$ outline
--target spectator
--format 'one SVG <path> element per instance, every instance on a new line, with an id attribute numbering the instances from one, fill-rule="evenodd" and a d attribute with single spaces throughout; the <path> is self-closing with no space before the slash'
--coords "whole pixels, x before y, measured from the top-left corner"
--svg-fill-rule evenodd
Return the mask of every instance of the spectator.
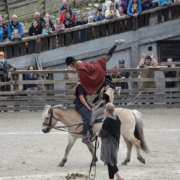
<path id="1" fill-rule="evenodd" d="M 63 77 L 63 80 L 74 80 L 78 79 L 78 74 L 76 73 L 65 73 Z M 66 83 L 65 88 L 67 90 L 74 90 L 77 84 L 75 83 Z M 69 66 L 68 65 L 67 70 L 72 70 L 75 68 L 70 66 Z"/>
<path id="2" fill-rule="evenodd" d="M 106 10 L 105 14 L 105 18 L 108 19 L 116 18 L 120 17 L 119 12 L 115 7 L 115 4 L 113 3 L 111 3 L 109 7 L 110 8 Z"/>
<path id="3" fill-rule="evenodd" d="M 76 26 L 87 24 L 87 21 L 83 19 L 85 18 L 81 15 L 80 15 L 78 20 L 77 18 L 75 25 L 76 23 Z"/>
<path id="4" fill-rule="evenodd" d="M 4 57 L 4 52 L 0 52 L 0 71 L 2 71 L 6 74 L 0 74 L 0 81 L 3 82 L 9 82 L 10 80 L 10 76 L 8 74 L 9 68 L 11 68 L 10 71 L 12 71 L 16 70 L 14 63 L 11 67 L 11 65 L 8 65 L 7 61 Z M 10 85 L 5 85 L 7 86 L 1 86 L 1 90 L 5 91 L 9 91 L 10 89 Z"/>
<path id="5" fill-rule="evenodd" d="M 125 16 L 125 14 L 123 12 L 123 8 L 121 6 L 119 9 L 119 15 L 121 16 Z"/>
<path id="6" fill-rule="evenodd" d="M 19 30 L 17 29 L 16 28 L 12 34 L 11 39 L 13 41 L 21 40 L 21 36 L 19 34 Z"/>
<path id="7" fill-rule="evenodd" d="M 50 17 L 49 13 L 46 13 L 45 17 L 45 21 L 43 22 L 42 23 L 42 27 L 44 27 L 44 25 L 48 23 L 50 25 L 51 31 L 55 31 L 55 29 L 53 23 L 50 19 Z"/>
<path id="8" fill-rule="evenodd" d="M 3 37 L 4 31 L 2 26 L 3 24 L 2 23 L 2 19 L 3 19 L 1 15 L 0 18 L 0 42 L 3 42 Z"/>
<path id="9" fill-rule="evenodd" d="M 42 34 L 49 36 L 50 32 L 51 34 L 52 32 L 50 25 L 51 24 L 46 23 L 44 26 Z"/>
<path id="10" fill-rule="evenodd" d="M 2 18 L 2 27 L 4 32 L 3 37 L 3 41 L 6 42 L 8 41 L 8 37 L 7 39 L 8 35 L 8 24 L 4 23 L 4 17 L 0 15 Z"/>
<path id="11" fill-rule="evenodd" d="M 42 34 L 42 30 L 43 28 L 42 23 L 45 21 L 44 18 L 40 17 L 40 13 L 39 12 L 35 12 L 34 16 L 36 21 L 37 21 L 38 25 L 39 29 L 40 28 Z"/>
<path id="12" fill-rule="evenodd" d="M 126 1 L 128 0 L 122 0 L 121 5 L 120 3 L 120 7 L 122 7 L 124 15 L 125 14 L 127 13 Z"/>
<path id="13" fill-rule="evenodd" d="M 104 20 L 104 15 L 102 15 L 102 8 L 100 7 L 97 8 L 97 13 L 94 18 L 95 19 L 95 23 L 96 22 Z"/>
<path id="14" fill-rule="evenodd" d="M 141 3 L 142 5 L 142 11 L 143 11 L 151 9 L 156 8 L 156 5 L 150 0 L 145 0 Z"/>
<path id="15" fill-rule="evenodd" d="M 93 16 L 89 16 L 88 19 L 88 24 L 93 23 Z"/>
<path id="16" fill-rule="evenodd" d="M 60 18 L 57 18 L 56 21 L 55 27 L 55 31 L 59 32 L 60 31 L 65 29 L 65 27 Z"/>
<path id="17" fill-rule="evenodd" d="M 120 140 L 120 132 L 121 122 L 119 118 L 115 113 L 115 106 L 112 104 L 114 103 L 108 103 L 106 106 L 105 115 L 105 119 L 103 122 L 103 124 L 101 130 L 95 134 L 96 137 L 100 137 L 102 138 L 101 153 L 101 160 L 105 163 L 103 164 L 108 166 L 109 178 L 109 180 L 114 180 L 114 176 L 115 174 L 118 180 L 124 180 L 121 175 L 117 167 L 118 153 L 119 146 Z"/>
<path id="18" fill-rule="evenodd" d="M 11 22 L 8 26 L 8 35 L 10 40 L 12 40 L 11 37 L 15 29 L 18 29 L 19 33 L 19 38 L 22 38 L 23 33 L 22 28 L 21 22 L 20 24 L 17 19 L 17 15 L 13 15 L 12 17 L 12 21 Z"/>
<path id="19" fill-rule="evenodd" d="M 115 0 L 111 0 L 111 3 L 112 1 L 115 5 L 115 8 L 118 10 L 120 6 L 118 2 L 115 2 Z"/>
<path id="20" fill-rule="evenodd" d="M 171 0 L 158 0 L 158 6 L 161 7 L 167 5 L 171 5 Z"/>
<path id="21" fill-rule="evenodd" d="M 174 71 L 164 71 L 165 78 L 172 78 L 176 77 L 176 72 Z M 173 59 L 174 58 L 170 57 L 168 58 L 167 59 L 167 67 L 171 68 L 175 68 L 175 65 L 173 63 Z M 165 82 L 166 88 L 175 88 L 175 82 L 171 81 L 173 82 Z M 169 103 L 171 102 L 166 102 L 166 104 L 175 104 L 175 102 Z M 166 94 L 170 94 L 170 92 L 166 92 Z M 170 99 L 170 97 L 166 97 L 166 99 Z M 172 99 L 176 99 L 176 97 L 172 97 Z M 172 92 L 172 94 L 176 93 L 177 92 Z"/>
<path id="22" fill-rule="evenodd" d="M 129 1 L 131 0 L 126 0 L 125 5 L 127 9 L 129 5 Z"/>
<path id="23" fill-rule="evenodd" d="M 119 74 L 119 78 L 124 79 L 129 78 L 130 74 L 130 72 L 120 72 Z M 128 84 L 128 82 L 120 82 L 119 85 L 121 88 L 122 89 L 129 89 Z M 123 60 L 119 60 L 119 68 L 121 69 L 125 69 L 124 62 L 126 62 L 122 59 Z"/>
<path id="24" fill-rule="evenodd" d="M 175 77 L 176 73 L 175 75 L 175 71 L 164 71 L 165 78 L 171 78 Z M 174 58 L 170 57 L 168 58 L 167 59 L 167 67 L 172 68 L 176 67 L 175 66 L 173 63 L 173 59 Z M 166 88 L 174 88 L 175 86 L 175 82 L 166 82 Z"/>
<path id="25" fill-rule="evenodd" d="M 180 2 L 180 0 L 174 0 L 174 2 Z"/>
<path id="26" fill-rule="evenodd" d="M 40 26 L 39 28 L 36 20 L 33 20 L 33 21 L 30 28 L 29 29 L 29 36 L 32 36 L 41 34 L 41 31 Z"/>
<path id="27" fill-rule="evenodd" d="M 67 11 L 66 14 L 65 18 L 63 22 L 63 23 L 65 26 L 65 28 L 68 28 L 75 27 L 75 23 L 71 16 L 71 12 Z"/>
<path id="28" fill-rule="evenodd" d="M 132 8 L 131 9 L 132 14 L 137 14 L 138 12 L 138 5 L 137 4 L 133 4 Z"/>
<path id="29" fill-rule="evenodd" d="M 69 11 L 71 16 L 71 21 L 72 19 L 75 23 L 76 19 L 75 14 L 72 9 L 71 7 L 73 6 L 71 4 L 67 4 L 67 11 L 65 8 L 64 12 L 63 10 L 59 17 L 63 23 L 64 19 L 65 21 L 66 12 Z"/>
<path id="30" fill-rule="evenodd" d="M 139 14 L 140 14 L 142 10 L 141 5 L 141 1 L 139 0 L 131 0 L 129 3 L 127 11 L 127 14 L 130 16 L 136 17 L 137 18 Z M 138 8 L 138 12 L 134 13 L 132 11 L 133 4 L 137 4 Z"/>
<path id="31" fill-rule="evenodd" d="M 115 4 L 115 7 L 118 11 L 119 7 L 119 3 L 115 3 L 114 0 L 108 0 L 107 2 L 106 0 L 106 5 L 105 5 L 103 10 L 103 14 L 105 14 L 106 10 L 109 9 L 110 4 L 113 3 Z"/>
<path id="32" fill-rule="evenodd" d="M 38 80 L 38 75 L 34 74 L 26 74 L 25 76 L 25 80 Z M 35 84 L 27 84 L 26 86 L 26 90 L 29 91 L 37 91 L 38 89 L 37 90 L 37 85 Z M 34 66 L 33 65 L 29 65 L 28 69 L 26 69 L 32 71 L 35 70 Z M 28 94 L 28 96 L 31 96 L 29 97 L 33 96 L 37 96 L 37 94 Z M 27 100 L 30 101 L 35 101 L 35 99 L 31 100 Z M 29 105 L 32 106 L 32 104 Z"/>
<path id="33" fill-rule="evenodd" d="M 113 79 L 111 80 L 119 78 L 119 76 L 117 72 L 112 72 L 110 75 L 110 77 Z M 114 86 L 119 87 L 119 83 L 117 82 L 112 83 Z M 117 67 L 113 67 L 112 69 L 117 69 Z"/>
<path id="34" fill-rule="evenodd" d="M 59 10 L 58 14 L 58 18 L 59 17 L 62 11 L 67 10 L 67 1 L 65 0 L 62 1 L 63 5 Z"/>

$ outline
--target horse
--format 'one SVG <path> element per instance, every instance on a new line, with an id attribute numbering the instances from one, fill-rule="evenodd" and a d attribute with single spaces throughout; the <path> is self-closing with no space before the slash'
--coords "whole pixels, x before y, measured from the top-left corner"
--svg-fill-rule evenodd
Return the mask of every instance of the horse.
<path id="1" fill-rule="evenodd" d="M 115 114 L 118 115 L 119 119 L 120 119 L 121 123 L 120 131 L 123 137 L 127 147 L 127 154 L 125 159 L 122 163 L 122 165 L 126 165 L 130 162 L 131 156 L 132 146 L 134 145 L 136 149 L 137 153 L 137 158 L 140 162 L 144 164 L 146 163 L 144 158 L 142 157 L 141 152 L 141 148 L 145 153 L 149 153 L 149 149 L 148 148 L 144 137 L 143 124 L 143 119 L 141 113 L 139 112 L 140 111 L 121 108 L 115 108 Z M 68 108 L 61 104 L 62 105 L 51 107 L 53 106 L 45 106 L 45 108 L 42 114 L 44 122 L 42 126 L 42 130 L 45 134 L 51 131 L 52 127 L 54 127 L 57 123 L 59 121 L 61 122 L 66 126 L 69 133 L 69 141 L 65 151 L 64 157 L 58 166 L 63 167 L 67 161 L 69 153 L 72 147 L 78 138 L 83 138 L 83 135 L 79 134 L 82 132 L 82 125 L 80 126 L 83 122 L 81 117 L 79 113 L 74 109 L 76 108 Z M 92 129 L 94 133 L 99 132 L 102 126 L 102 122 L 94 124 Z M 93 146 L 92 144 L 87 146 L 93 157 L 93 155 L 94 151 Z M 96 161 L 98 161 L 97 157 L 93 159 L 93 165 L 95 165 Z"/>

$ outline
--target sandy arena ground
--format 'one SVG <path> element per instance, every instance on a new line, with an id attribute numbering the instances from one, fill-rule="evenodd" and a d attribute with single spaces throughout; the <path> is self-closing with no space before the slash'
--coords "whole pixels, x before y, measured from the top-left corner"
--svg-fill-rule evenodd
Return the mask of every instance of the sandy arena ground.
<path id="1" fill-rule="evenodd" d="M 68 161 L 64 168 L 56 167 L 63 158 L 68 139 L 68 134 L 53 130 L 50 134 L 42 134 L 41 129 L 42 121 L 41 116 L 41 112 L 16 112 L 14 113 L 0 113 L 0 180 L 59 180 L 66 179 L 67 174 L 76 173 L 84 175 L 88 175 L 89 167 L 91 160 L 91 156 L 89 151 L 85 145 L 81 143 L 81 139 L 78 139 L 70 153 Z M 134 147 L 133 149 L 131 161 L 127 166 L 122 166 L 121 163 L 125 158 L 126 154 L 126 147 L 123 138 L 121 139 L 118 162 L 119 160 L 118 166 L 125 180 L 180 180 L 180 109 L 156 109 L 144 110 L 142 109 L 138 111 L 143 112 L 145 129 L 145 136 L 148 146 L 151 151 L 150 155 L 142 154 L 146 161 L 146 165 L 140 163 L 136 158 L 136 153 Z M 108 180 L 108 176 L 107 167 L 99 160 L 97 164 L 97 173 L 96 180 Z M 80 177 L 75 180 L 82 180 L 88 178 Z M 100 155 L 100 147 L 97 152 L 98 159 Z"/>

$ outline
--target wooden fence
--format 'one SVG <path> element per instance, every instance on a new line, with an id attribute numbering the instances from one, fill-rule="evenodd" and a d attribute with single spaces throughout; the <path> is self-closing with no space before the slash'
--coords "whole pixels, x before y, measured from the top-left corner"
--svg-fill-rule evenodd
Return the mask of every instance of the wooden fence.
<path id="1" fill-rule="evenodd" d="M 158 7 L 154 9 L 148 10 L 141 13 L 138 18 L 127 16 L 120 18 L 109 20 L 102 21 L 90 24 L 79 26 L 72 28 L 66 29 L 61 32 L 53 32 L 50 36 L 40 35 L 29 37 L 24 38 L 20 41 L 12 42 L 13 41 L 8 42 L 0 43 L 0 51 L 5 51 L 5 57 L 8 59 L 21 56 L 28 55 L 34 53 L 38 53 L 49 50 L 55 49 L 61 47 L 67 46 L 84 42 L 113 35 L 115 34 L 119 34 L 124 32 L 136 30 L 142 27 L 149 26 L 150 24 L 150 19 L 155 13 L 157 17 L 157 23 L 165 22 L 171 20 L 178 19 L 180 16 L 180 2 L 176 2 L 178 3 L 174 3 L 170 6 Z M 81 39 L 79 39 L 79 30 L 81 33 Z M 28 47 L 26 46 L 28 42 Z M 92 34 L 93 31 L 93 36 Z"/>
<path id="2" fill-rule="evenodd" d="M 0 85 L 11 85 L 13 89 L 10 91 L 0 91 L 0 111 L 34 110 L 42 110 L 46 104 L 55 105 L 62 103 L 64 103 L 72 105 L 74 99 L 73 90 L 66 90 L 62 88 L 54 91 L 54 84 L 77 83 L 77 80 L 53 80 L 53 74 L 58 73 L 76 72 L 76 70 L 44 70 L 28 71 L 18 71 L 12 72 L 12 81 L 8 82 L 0 82 Z M 180 76 L 179 74 L 180 68 L 174 68 L 146 69 L 135 69 L 110 69 L 106 72 L 122 72 L 127 71 L 133 73 L 133 78 L 125 79 L 113 79 L 114 82 L 128 82 L 133 83 L 132 89 L 122 89 L 120 97 L 115 96 L 115 100 L 114 102 L 117 107 L 130 108 L 130 109 L 139 108 L 180 108 Z M 139 71 L 176 71 L 176 77 L 172 78 L 137 78 Z M 172 81 L 176 83 L 176 88 L 161 88 L 139 89 L 137 84 L 140 82 L 170 82 Z M 46 76 L 46 80 L 31 80 L 27 81 L 23 80 L 18 80 L 18 76 L 21 74 L 27 74 L 25 73 L 39 74 L 43 74 Z M 42 84 L 46 86 L 44 90 L 33 91 L 19 90 L 19 87 L 26 84 Z M 135 104 L 135 98 L 139 92 L 141 95 Z M 89 101 L 91 102 L 95 96 L 95 95 L 91 96 L 88 96 Z M 29 96 L 31 95 L 38 95 L 36 96 Z M 131 101 L 133 103 L 128 105 Z M 4 74 L 1 71 L 0 74 Z"/>
<path id="3" fill-rule="evenodd" d="M 3 15 L 4 17 L 4 21 L 7 22 L 7 21 L 10 22 L 11 20 L 12 15 L 15 14 L 18 16 L 18 21 L 20 21 L 30 19 L 34 17 L 34 13 L 38 11 L 39 12 L 43 15 L 47 13 L 58 11 L 62 5 L 62 1 L 56 0 L 17 0 L 0 0 L 0 15 Z M 73 0 L 69 0 L 69 2 L 73 2 Z"/>

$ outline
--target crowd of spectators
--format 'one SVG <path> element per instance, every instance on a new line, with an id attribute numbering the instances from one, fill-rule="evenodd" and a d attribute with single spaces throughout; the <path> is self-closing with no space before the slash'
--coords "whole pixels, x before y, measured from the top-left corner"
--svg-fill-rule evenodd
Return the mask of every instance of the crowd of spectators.
<path id="1" fill-rule="evenodd" d="M 77 26 L 100 21 L 107 19 L 119 18 L 120 17 L 127 15 L 137 18 L 139 14 L 143 11 L 150 10 L 148 9 L 156 8 L 156 5 L 150 0 L 145 0 L 142 2 L 139 0 L 122 0 L 121 3 L 115 2 L 115 0 L 106 0 L 105 7 L 104 5 L 103 9 L 100 7 L 97 8 L 97 12 L 94 17 L 90 16 L 89 16 L 87 22 L 82 15 L 80 15 L 77 20 L 76 17 L 75 13 L 72 8 L 72 6 L 69 2 L 69 5 L 66 0 L 62 0 L 63 5 L 59 10 L 55 25 L 53 23 L 50 19 L 50 15 L 47 13 L 44 18 L 40 16 L 40 12 L 35 12 L 34 17 L 34 19 L 29 30 L 29 36 L 32 36 L 41 34 L 48 35 L 54 31 L 61 31 L 65 29 L 66 28 L 71 28 Z M 0 42 L 12 41 L 19 40 L 23 37 L 23 31 L 22 24 L 18 21 L 18 17 L 14 14 L 10 23 L 8 24 L 4 23 L 4 18 L 1 14 L 0 17 Z M 164 6 L 172 4 L 170 0 L 158 0 L 158 6 Z M 180 0 L 174 0 L 174 2 L 180 1 Z M 80 33 L 79 31 L 79 40 L 80 38 Z"/>

